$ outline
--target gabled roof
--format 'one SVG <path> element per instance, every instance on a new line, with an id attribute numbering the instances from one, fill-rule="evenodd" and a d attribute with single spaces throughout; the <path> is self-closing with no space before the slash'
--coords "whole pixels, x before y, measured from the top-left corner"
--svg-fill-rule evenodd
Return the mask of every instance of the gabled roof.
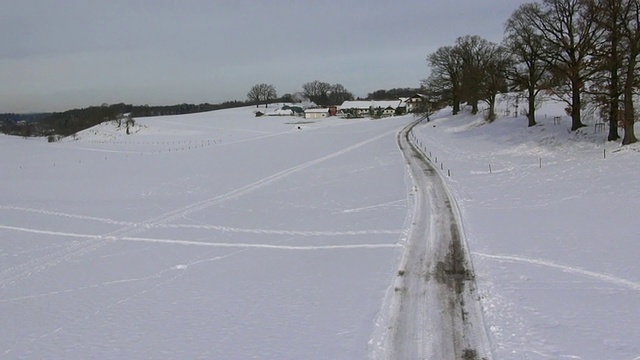
<path id="1" fill-rule="evenodd" d="M 408 98 L 407 100 L 412 99 L 420 98 L 421 99 L 425 99 L 426 97 L 427 96 L 419 93 L 416 93 L 416 94 Z"/>

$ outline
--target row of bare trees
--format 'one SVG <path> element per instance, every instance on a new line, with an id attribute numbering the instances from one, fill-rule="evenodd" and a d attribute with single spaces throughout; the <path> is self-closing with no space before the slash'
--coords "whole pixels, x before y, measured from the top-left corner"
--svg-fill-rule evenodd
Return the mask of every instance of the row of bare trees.
<path id="1" fill-rule="evenodd" d="M 458 114 L 462 101 L 470 104 L 474 113 L 478 111 L 478 102 L 482 101 L 488 104 L 488 121 L 495 119 L 495 103 L 497 94 L 510 90 L 524 93 L 528 102 L 527 113 L 529 127 L 535 125 L 535 106 L 538 95 L 543 91 L 566 102 L 572 119 L 572 131 L 584 127 L 580 114 L 586 100 L 595 103 L 610 123 L 608 139 L 613 141 L 620 138 L 617 125 L 619 120 L 623 122 L 624 132 L 623 145 L 636 142 L 633 126 L 635 117 L 633 97 L 640 87 L 638 61 L 640 54 L 640 0 L 544 0 L 521 5 L 506 22 L 504 41 L 500 45 L 475 36 L 460 37 L 453 46 L 444 46 L 428 56 L 427 60 L 431 68 L 431 74 L 422 84 L 427 96 L 433 101 L 452 105 L 454 114 Z"/>
<path id="2" fill-rule="evenodd" d="M 318 105 L 339 105 L 346 101 L 353 100 L 354 98 L 353 94 L 349 91 L 341 84 L 338 83 L 334 84 L 315 80 L 304 84 L 302 86 L 304 96 Z"/>
<path id="3" fill-rule="evenodd" d="M 448 103 L 452 104 L 454 116 L 460 111 L 460 103 L 465 102 L 471 105 L 474 115 L 478 110 L 478 104 L 481 100 L 489 105 L 488 121 L 495 120 L 495 105 L 497 94 L 507 91 L 507 82 L 506 75 L 510 60 L 505 48 L 478 36 L 465 36 L 457 39 L 455 45 L 441 47 L 435 52 L 429 55 L 428 59 L 431 69 L 430 77 L 423 81 L 423 86 L 426 90 L 426 95 L 430 98 L 430 102 Z"/>
<path id="4" fill-rule="evenodd" d="M 262 103 L 267 107 L 268 103 L 276 99 L 277 97 L 277 93 L 274 85 L 262 83 L 253 86 L 250 90 L 247 95 L 248 100 L 255 103 L 257 108 Z"/>
<path id="5" fill-rule="evenodd" d="M 346 101 L 354 99 L 354 95 L 341 84 L 332 84 L 315 80 L 302 85 L 302 91 L 295 94 L 286 94 L 281 97 L 283 101 L 293 102 L 300 101 L 307 99 L 318 105 L 339 105 Z M 257 106 L 263 103 L 267 108 L 267 104 L 278 99 L 276 89 L 272 84 L 255 84 L 247 94 L 247 98 Z"/>

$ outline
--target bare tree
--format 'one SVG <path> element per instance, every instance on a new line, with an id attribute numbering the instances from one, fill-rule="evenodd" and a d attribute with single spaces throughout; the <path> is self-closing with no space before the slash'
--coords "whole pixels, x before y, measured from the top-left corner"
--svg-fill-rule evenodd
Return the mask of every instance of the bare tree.
<path id="1" fill-rule="evenodd" d="M 596 75 L 589 88 L 590 93 L 600 108 L 600 112 L 607 118 L 610 124 L 609 128 L 608 141 L 619 140 L 618 125 L 622 116 L 624 128 L 623 144 L 629 144 L 637 141 L 633 127 L 635 115 L 633 96 L 637 88 L 638 64 L 640 33 L 640 19 L 638 19 L 640 10 L 640 0 L 597 0 L 593 9 L 598 14 L 596 21 L 599 28 L 604 32 L 603 41 L 598 44 L 597 50 L 591 62 Z M 619 112 L 622 104 L 623 111 Z"/>
<path id="2" fill-rule="evenodd" d="M 256 103 L 256 107 L 258 107 L 262 99 L 262 88 L 261 90 L 262 85 L 266 85 L 264 84 L 255 84 L 250 90 L 247 95 L 247 98 L 252 102 Z"/>
<path id="3" fill-rule="evenodd" d="M 115 120 L 114 120 L 118 128 L 120 128 L 122 125 L 123 120 L 126 118 L 124 114 L 118 114 L 115 116 Z"/>
<path id="4" fill-rule="evenodd" d="M 450 103 L 453 107 L 452 112 L 454 116 L 460 112 L 461 95 L 462 65 L 462 59 L 458 56 L 456 48 L 452 46 L 445 46 L 439 48 L 433 53 L 428 56 L 427 60 L 431 70 L 429 78 L 423 81 L 423 87 L 428 91 L 433 93 L 441 101 Z"/>
<path id="5" fill-rule="evenodd" d="M 590 0 L 544 0 L 540 3 L 532 3 L 523 14 L 527 20 L 544 38 L 545 48 L 549 50 L 545 57 L 545 61 L 549 62 L 555 81 L 553 89 L 555 95 L 567 102 L 572 119 L 572 130 L 576 130 L 584 126 L 581 120 L 581 97 L 585 84 L 594 72 L 587 62 L 594 51 L 597 43 L 601 40 L 603 32 L 596 24 L 597 13 L 593 9 L 594 2 Z"/>
<path id="6" fill-rule="evenodd" d="M 332 84 L 329 93 L 329 103 L 335 105 L 340 105 L 345 101 L 349 101 L 354 99 L 353 94 L 347 90 L 344 86 L 338 83 L 338 84 Z"/>
<path id="7" fill-rule="evenodd" d="M 425 96 L 433 105 L 433 109 L 441 108 L 451 103 L 453 97 L 453 93 L 450 82 L 444 78 L 436 75 L 436 73 L 432 71 L 429 77 L 421 81 L 422 88 L 418 91 Z M 455 115 L 459 110 L 460 105 L 458 100 L 458 106 Z M 417 110 L 421 112 L 420 105 Z"/>
<path id="8" fill-rule="evenodd" d="M 526 92 L 526 96 L 528 104 L 527 117 L 529 127 L 536 125 L 535 115 L 536 107 L 536 99 L 538 95 L 545 87 L 548 82 L 550 64 L 544 61 L 544 44 L 542 36 L 538 30 L 532 26 L 528 19 L 528 15 L 532 10 L 532 4 L 523 4 L 516 10 L 512 14 L 506 23 L 504 44 L 511 54 L 513 63 L 506 75 L 511 82 L 513 89 Z"/>
<path id="9" fill-rule="evenodd" d="M 486 103 L 489 107 L 486 119 L 490 122 L 496 119 L 495 107 L 497 95 L 507 91 L 507 87 L 506 74 L 511 63 L 511 60 L 507 53 L 505 48 L 494 43 L 488 42 L 481 55 L 481 71 L 482 75 L 480 87 L 480 99 Z"/>
<path id="10" fill-rule="evenodd" d="M 472 107 L 472 114 L 478 113 L 478 103 L 481 99 L 482 88 L 482 82 L 484 74 L 483 62 L 486 60 L 486 52 L 489 46 L 489 42 L 477 35 L 468 35 L 463 37 L 459 37 L 456 41 L 455 51 L 456 55 L 460 57 L 462 61 L 461 84 L 461 99 Z"/>
<path id="11" fill-rule="evenodd" d="M 135 124 L 135 120 L 132 116 L 130 112 L 126 117 L 126 134 L 129 135 L 130 133 L 130 128 L 134 126 Z"/>
<path id="12" fill-rule="evenodd" d="M 314 81 L 306 83 L 302 85 L 303 92 L 306 97 L 318 105 L 327 105 L 329 98 L 329 94 L 331 90 L 332 86 L 328 83 L 315 80 Z"/>
<path id="13" fill-rule="evenodd" d="M 596 19 L 597 24 L 603 31 L 603 41 L 597 44 L 596 52 L 592 58 L 591 65 L 594 69 L 595 73 L 589 86 L 588 91 L 599 110 L 601 116 L 606 118 L 610 125 L 608 136 L 608 141 L 614 141 L 620 138 L 618 131 L 619 109 L 621 102 L 622 90 L 620 82 L 620 76 L 622 71 L 621 36 L 621 13 L 623 9 L 623 1 L 617 0 L 598 0 L 593 9 L 598 11 L 599 15 Z"/>
<path id="14" fill-rule="evenodd" d="M 263 84 L 257 84 L 253 86 L 247 94 L 247 98 L 251 101 L 256 103 L 256 107 L 258 107 L 260 103 L 264 103 L 266 109 L 269 102 L 277 98 L 277 93 L 275 88 L 273 85 L 267 84 L 261 83 Z"/>
<path id="15" fill-rule="evenodd" d="M 638 86 L 638 65 L 640 54 L 640 0 L 623 0 L 624 5 L 622 13 L 622 29 L 621 40 L 626 51 L 623 61 L 623 81 L 624 111 L 624 135 L 622 143 L 624 145 L 637 142 L 634 129 L 635 113 L 633 98 L 634 93 Z"/>
<path id="16" fill-rule="evenodd" d="M 495 106 L 497 94 L 507 90 L 507 86 L 505 78 L 507 67 L 510 61 L 503 48 L 494 43 L 480 37 L 476 35 L 472 36 L 468 35 L 457 39 L 453 54 L 458 55 L 462 62 L 460 97 L 472 106 L 472 114 L 478 113 L 478 101 L 485 101 L 489 106 L 489 111 L 486 117 L 488 121 L 493 121 L 496 117 L 495 110 Z"/>
<path id="17" fill-rule="evenodd" d="M 269 84 L 265 93 L 265 108 L 267 107 L 268 103 L 276 99 L 277 99 L 277 93 L 275 87 L 276 86 L 270 85 Z"/>

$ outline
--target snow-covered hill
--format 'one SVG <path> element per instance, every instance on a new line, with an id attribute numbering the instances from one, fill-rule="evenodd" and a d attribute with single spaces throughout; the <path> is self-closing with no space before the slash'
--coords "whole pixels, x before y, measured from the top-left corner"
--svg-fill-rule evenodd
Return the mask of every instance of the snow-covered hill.
<path id="1" fill-rule="evenodd" d="M 613 142 L 606 142 L 606 134 L 593 126 L 596 120 L 587 118 L 587 127 L 575 132 L 569 131 L 570 121 L 559 103 L 547 102 L 539 110 L 538 125 L 527 129 L 525 117 L 502 117 L 489 125 L 479 116 L 464 114 L 453 116 L 445 109 L 413 130 L 432 159 L 437 160 L 462 212 L 465 231 L 477 274 L 487 323 L 492 335 L 495 354 L 497 359 L 638 359 L 640 355 L 640 277 L 640 269 L 637 265 L 640 230 L 638 219 L 640 179 L 637 173 L 640 163 L 640 147 L 636 144 L 625 147 Z M 561 123 L 554 122 L 554 116 L 561 116 Z"/>
<path id="2" fill-rule="evenodd" d="M 411 183 L 395 139 L 398 131 L 415 119 L 408 116 L 371 121 L 331 118 L 311 123 L 288 117 L 254 117 L 251 107 L 190 115 L 138 119 L 131 135 L 111 124 L 103 124 L 56 143 L 0 136 L 0 315 L 0 354 L 8 358 L 192 358 L 243 359 L 252 358 L 357 359 L 382 354 L 370 345 L 387 310 L 384 300 L 393 287 L 411 218 Z M 527 129 L 524 117 L 503 116 L 490 125 L 468 113 L 453 117 L 445 110 L 413 129 L 425 152 L 439 166 L 460 208 L 467 244 L 473 258 L 485 317 L 496 359 L 637 359 L 640 355 L 640 268 L 636 265 L 640 227 L 637 220 L 639 147 L 607 143 L 603 132 L 596 133 L 591 118 L 588 127 L 572 133 L 562 105 L 550 103 L 539 109 L 539 125 Z M 557 125 L 554 116 L 565 116 Z"/>
<path id="3" fill-rule="evenodd" d="M 57 143 L 0 136 L 0 184 L 0 354 L 10 358 L 151 358 L 283 359 L 365 358 L 377 313 L 396 272 L 407 215 L 407 195 L 404 163 L 396 143 L 396 132 L 412 119 L 400 118 L 379 121 L 330 119 L 300 123 L 296 117 L 254 117 L 251 107 L 184 116 L 136 119 L 137 128 L 130 136 L 113 124 L 104 124 Z"/>

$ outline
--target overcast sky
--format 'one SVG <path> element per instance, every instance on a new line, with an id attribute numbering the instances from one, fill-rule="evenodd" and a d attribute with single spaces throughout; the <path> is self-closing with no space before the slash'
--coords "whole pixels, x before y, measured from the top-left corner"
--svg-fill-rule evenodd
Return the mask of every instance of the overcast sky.
<path id="1" fill-rule="evenodd" d="M 453 44 L 457 36 L 478 35 L 495 42 L 501 41 L 504 23 L 515 8 L 526 0 L 136 0 L 2 0 L 0 8 L 0 112 L 62 111 L 73 108 L 120 102 L 136 104 L 163 105 L 182 103 L 217 103 L 229 100 L 245 100 L 249 88 L 256 83 L 273 83 L 279 95 L 299 91 L 303 83 L 315 80 L 342 84 L 358 97 L 375 90 L 397 87 L 419 87 L 420 80 L 428 76 L 426 57 L 440 46 Z"/>

